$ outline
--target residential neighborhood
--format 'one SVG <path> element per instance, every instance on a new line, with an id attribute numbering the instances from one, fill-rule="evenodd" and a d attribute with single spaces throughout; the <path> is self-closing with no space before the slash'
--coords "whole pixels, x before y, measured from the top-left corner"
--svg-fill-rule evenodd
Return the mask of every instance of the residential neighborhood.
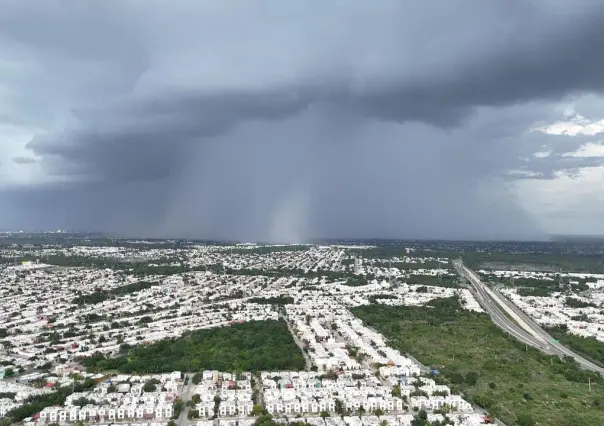
<path id="1" fill-rule="evenodd" d="M 388 339 L 353 314 L 353 308 L 373 305 L 422 307 L 438 299 L 455 299 L 465 311 L 484 313 L 470 289 L 456 283 L 457 277 L 447 258 L 418 256 L 410 249 L 402 257 L 364 257 L 362 248 L 340 245 L 328 246 L 188 245 L 183 247 L 153 248 L 140 241 L 137 248 L 97 246 L 3 248 L 1 256 L 8 260 L 0 269 L 0 417 L 4 417 L 37 398 L 66 391 L 59 404 L 46 405 L 22 419 L 24 425 L 73 424 L 171 426 L 252 425 L 260 412 L 269 414 L 278 422 L 301 422 L 329 426 L 393 425 L 408 426 L 421 411 L 433 424 L 478 425 L 492 421 L 486 413 L 440 380 L 437 371 L 389 345 Z M 284 322 L 304 361 L 303 370 L 251 371 L 194 370 L 123 373 L 119 371 L 91 369 L 87 360 L 132 357 L 131 349 L 190 336 L 193 331 L 218 329 L 265 321 Z M 602 308 L 604 281 L 596 275 L 587 277 L 589 292 L 577 297 L 590 307 L 566 308 L 562 292 L 548 297 L 522 297 L 514 287 L 502 288 L 502 293 L 542 324 L 567 324 L 570 332 L 604 339 Z M 494 272 L 502 281 L 512 276 L 509 272 Z"/>

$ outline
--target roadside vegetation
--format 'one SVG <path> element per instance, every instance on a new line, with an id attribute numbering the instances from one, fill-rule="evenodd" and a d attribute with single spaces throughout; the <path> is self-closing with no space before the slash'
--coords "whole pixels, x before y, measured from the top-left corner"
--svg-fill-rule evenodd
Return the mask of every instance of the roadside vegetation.
<path id="1" fill-rule="evenodd" d="M 601 425 L 604 417 L 604 379 L 599 375 L 581 370 L 573 360 L 547 356 L 513 339 L 493 324 L 487 315 L 462 310 L 459 301 L 455 298 L 435 300 L 423 307 L 368 305 L 353 309 L 354 313 L 366 323 L 384 334 L 392 346 L 415 357 L 421 362 L 440 372 L 434 379 L 449 385 L 454 392 L 460 392 L 470 401 L 482 407 L 508 425 L 530 426 L 535 425 L 565 426 L 570 425 L 594 426 Z M 588 386 L 591 381 L 591 392 Z"/>
<path id="2" fill-rule="evenodd" d="M 91 372 L 112 371 L 133 374 L 159 373 L 175 371 L 192 372 L 207 370 L 232 371 L 268 371 L 303 370 L 305 365 L 303 355 L 290 334 L 284 321 L 269 320 L 271 321 L 255 321 L 224 327 L 193 331 L 181 337 L 161 341 L 150 344 L 127 348 L 124 354 L 113 358 L 108 358 L 98 352 L 90 357 L 82 359 L 81 363 Z"/>
<path id="3" fill-rule="evenodd" d="M 568 333 L 566 325 L 561 325 L 547 329 L 548 333 L 565 345 L 574 351 L 582 355 L 597 364 L 604 367 L 604 343 L 599 341 L 594 337 L 584 337 L 569 333 Z"/>

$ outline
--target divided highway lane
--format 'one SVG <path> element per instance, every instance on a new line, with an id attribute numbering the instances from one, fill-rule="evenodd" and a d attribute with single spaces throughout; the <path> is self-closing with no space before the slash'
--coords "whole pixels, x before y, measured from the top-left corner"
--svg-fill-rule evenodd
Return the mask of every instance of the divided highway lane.
<path id="1" fill-rule="evenodd" d="M 495 324 L 522 342 L 547 352 L 547 344 L 541 339 L 536 338 L 510 319 L 497 303 L 493 301 L 484 286 L 478 285 L 474 279 L 471 279 L 465 275 L 463 270 L 458 268 L 456 264 L 456 268 L 459 274 L 470 281 L 472 291 L 477 300 L 491 318 Z"/>
<path id="2" fill-rule="evenodd" d="M 583 368 L 604 375 L 604 369 L 573 352 L 555 340 L 531 318 L 509 300 L 499 293 L 488 288 L 480 279 L 477 274 L 465 266 L 460 260 L 455 260 L 453 264 L 458 274 L 469 282 L 477 300 L 490 316 L 494 323 L 522 342 L 536 348 L 549 355 L 566 356 L 572 357 Z"/>
<path id="3" fill-rule="evenodd" d="M 497 292 L 500 297 L 508 307 L 512 310 L 528 324 L 537 333 L 544 339 L 545 339 L 557 355 L 562 356 L 569 356 L 575 359 L 576 362 L 581 365 L 584 369 L 597 372 L 604 376 L 604 368 L 603 368 L 584 358 L 578 355 L 557 341 L 543 329 L 529 316 L 511 301 L 504 296 Z"/>

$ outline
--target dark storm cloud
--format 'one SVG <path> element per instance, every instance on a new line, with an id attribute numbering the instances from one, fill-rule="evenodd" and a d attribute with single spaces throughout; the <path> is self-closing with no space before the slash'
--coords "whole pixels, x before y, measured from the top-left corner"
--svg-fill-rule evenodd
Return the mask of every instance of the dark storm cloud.
<path id="1" fill-rule="evenodd" d="M 31 164 L 36 163 L 36 158 L 18 156 L 17 157 L 13 157 L 12 160 L 14 163 L 26 165 L 27 164 Z"/>
<path id="2" fill-rule="evenodd" d="M 276 120 L 299 111 L 305 106 L 300 96 L 293 96 L 287 93 L 240 93 L 236 95 L 205 96 L 184 93 L 176 96 L 164 96 L 161 102 L 152 101 L 141 105 L 118 105 L 113 109 L 96 109 L 78 111 L 77 115 L 85 125 L 80 129 L 57 136 L 34 138 L 27 147 L 40 156 L 51 156 L 47 166 L 56 174 L 68 174 L 85 175 L 100 179 L 121 180 L 156 178 L 171 176 L 182 162 L 182 155 L 187 152 L 190 144 L 199 142 L 199 138 L 214 136 L 227 131 L 238 121 L 259 118 L 266 120 Z"/>
<path id="3" fill-rule="evenodd" d="M 56 208 L 28 222 L 94 227 L 126 233 L 173 234 L 256 239 L 299 239 L 310 236 L 460 236 L 536 236 L 539 232 L 508 191 L 504 178 L 508 170 L 522 170 L 547 179 L 560 169 L 575 169 L 597 163 L 594 159 L 563 158 L 562 154 L 576 149 L 580 140 L 557 136 L 551 157 L 534 159 L 531 155 L 554 140 L 548 135 L 524 132 L 535 122 L 555 118 L 549 102 L 577 94 L 601 92 L 604 87 L 604 56 L 598 54 L 604 42 L 604 5 L 599 2 L 448 1 L 433 4 L 384 0 L 380 2 L 330 1 L 295 3 L 261 0 L 234 8 L 218 1 L 175 6 L 157 2 L 90 2 L 67 13 L 58 1 L 35 6 L 26 2 L 8 2 L 0 17 L 0 46 L 6 46 L 14 57 L 27 64 L 28 75 L 10 85 L 29 121 L 60 120 L 62 129 L 38 133 L 27 146 L 50 176 L 70 180 L 70 184 L 36 189 Z M 20 188 L 4 195 L 16 207 L 31 201 Z"/>

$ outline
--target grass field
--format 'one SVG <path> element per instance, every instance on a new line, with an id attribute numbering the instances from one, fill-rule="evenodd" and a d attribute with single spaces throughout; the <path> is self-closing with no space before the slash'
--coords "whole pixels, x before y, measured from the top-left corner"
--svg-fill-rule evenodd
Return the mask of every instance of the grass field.
<path id="1" fill-rule="evenodd" d="M 404 353 L 408 353 L 423 363 L 439 370 L 441 380 L 465 395 L 467 399 L 483 407 L 508 425 L 595 426 L 604 425 L 604 380 L 599 376 L 580 370 L 573 361 L 564 361 L 544 355 L 519 343 L 494 326 L 488 316 L 461 310 L 457 299 L 440 299 L 432 302 L 426 307 L 391 307 L 380 305 L 370 305 L 356 308 L 352 311 L 367 324 L 381 332 L 390 340 L 390 344 Z M 478 380 L 472 379 L 473 373 L 477 373 Z M 587 381 L 591 379 L 591 392 Z"/>

